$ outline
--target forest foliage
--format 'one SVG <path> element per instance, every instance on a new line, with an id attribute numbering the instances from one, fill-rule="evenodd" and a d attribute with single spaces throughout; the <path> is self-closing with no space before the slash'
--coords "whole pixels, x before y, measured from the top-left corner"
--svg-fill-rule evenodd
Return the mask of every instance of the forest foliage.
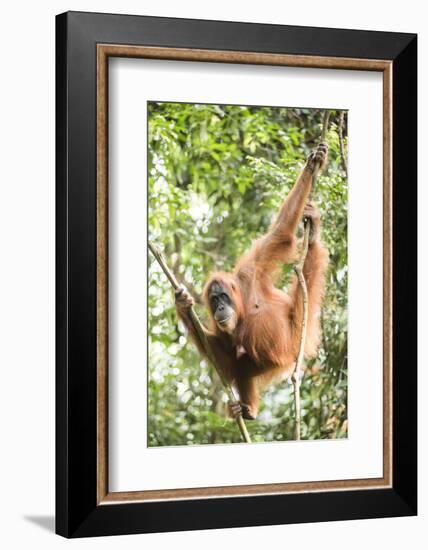
<path id="1" fill-rule="evenodd" d="M 212 269 L 231 270 L 240 255 L 248 249 L 254 239 L 265 233 L 280 204 L 292 186 L 310 151 L 319 143 L 323 111 L 314 109 L 162 103 L 150 102 L 148 106 L 148 161 L 149 239 L 162 249 L 167 262 L 178 278 L 194 295 L 198 315 L 205 321 L 207 316 L 201 298 L 204 282 Z M 226 399 L 216 372 L 200 355 L 177 320 L 171 286 L 154 259 L 150 254 L 148 299 L 149 335 L 148 398 L 149 402 L 148 445 L 153 446 L 240 442 L 241 437 L 235 423 L 225 416 Z M 339 438 L 347 437 L 347 210 L 348 188 L 346 169 L 347 135 L 347 114 L 332 110 L 327 140 L 330 148 L 328 168 L 319 176 L 313 198 L 321 213 L 322 236 L 330 255 L 326 295 L 322 312 L 322 341 L 317 358 L 307 363 L 301 388 L 302 404 L 302 439 Z M 247 423 L 253 442 L 293 440 L 294 410 L 292 383 L 285 381 L 264 393 L 258 420 Z M 285 288 L 292 273 L 292 265 L 284 268 L 280 285 Z"/>

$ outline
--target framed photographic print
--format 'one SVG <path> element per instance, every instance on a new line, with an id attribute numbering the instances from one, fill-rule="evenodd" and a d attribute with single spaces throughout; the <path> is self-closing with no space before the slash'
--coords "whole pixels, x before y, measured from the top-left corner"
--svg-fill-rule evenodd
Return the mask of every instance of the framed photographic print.
<path id="1" fill-rule="evenodd" d="M 73 537 L 413 515 L 417 511 L 416 416 L 416 35 L 408 34 L 70 12 L 56 16 L 57 228 L 56 513 L 58 534 Z"/>

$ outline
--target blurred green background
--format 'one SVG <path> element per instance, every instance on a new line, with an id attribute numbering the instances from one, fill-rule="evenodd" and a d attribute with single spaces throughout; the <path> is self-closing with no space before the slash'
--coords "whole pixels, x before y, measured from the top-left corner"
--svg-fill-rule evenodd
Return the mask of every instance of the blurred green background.
<path id="1" fill-rule="evenodd" d="M 207 316 L 201 301 L 201 290 L 212 269 L 230 270 L 254 239 L 265 233 L 280 204 L 292 186 L 308 154 L 319 143 L 323 111 L 314 109 L 187 104 L 150 102 L 148 106 L 149 238 L 162 249 L 170 267 L 195 297 L 197 313 L 204 322 Z M 149 260 L 149 389 L 148 446 L 241 442 L 241 438 L 236 423 L 226 417 L 224 392 L 214 369 L 203 359 L 186 336 L 183 326 L 177 321 L 172 288 L 151 254 Z M 328 134 L 330 150 L 328 167 L 318 178 L 314 199 L 321 212 L 322 236 L 330 255 L 326 297 L 322 313 L 322 341 L 317 359 L 308 362 L 301 388 L 302 406 L 302 439 L 347 438 L 347 188 L 346 164 L 347 140 L 347 117 L 345 112 L 332 111 Z M 259 419 L 247 423 L 253 442 L 293 440 L 294 406 L 292 384 L 286 381 L 264 392 Z M 281 287 L 286 285 L 292 274 L 292 267 L 283 269 Z"/>

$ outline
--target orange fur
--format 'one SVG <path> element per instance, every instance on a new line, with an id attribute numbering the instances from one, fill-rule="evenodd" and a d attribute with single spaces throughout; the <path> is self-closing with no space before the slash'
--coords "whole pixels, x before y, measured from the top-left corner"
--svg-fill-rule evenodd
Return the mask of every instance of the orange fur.
<path id="1" fill-rule="evenodd" d="M 303 309 L 301 293 L 295 276 L 287 294 L 275 287 L 279 264 L 292 262 L 296 252 L 296 231 L 312 186 L 312 171 L 304 169 L 283 204 L 276 219 L 265 236 L 254 242 L 249 252 L 242 256 L 232 273 L 216 272 L 211 275 L 204 288 L 204 297 L 210 316 L 210 327 L 206 333 L 219 364 L 229 382 L 237 388 L 241 401 L 249 406 L 251 416 L 256 417 L 259 404 L 259 390 L 272 382 L 291 375 L 299 348 Z M 308 357 L 315 355 L 319 342 L 319 313 L 323 299 L 328 253 L 319 239 L 310 245 L 304 266 L 304 274 L 308 289 L 308 322 L 305 352 Z M 222 332 L 215 321 L 208 300 L 209 290 L 214 281 L 222 285 L 231 296 L 237 316 L 237 323 L 232 335 Z M 186 324 L 199 349 L 204 352 L 192 326 L 179 310 L 180 316 Z M 244 353 L 238 353 L 243 347 Z"/>

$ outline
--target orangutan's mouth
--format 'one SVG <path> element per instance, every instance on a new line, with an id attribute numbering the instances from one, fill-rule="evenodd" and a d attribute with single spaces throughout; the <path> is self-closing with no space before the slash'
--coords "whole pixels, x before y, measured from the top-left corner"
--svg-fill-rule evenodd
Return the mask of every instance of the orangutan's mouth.
<path id="1" fill-rule="evenodd" d="M 218 323 L 222 325 L 227 324 L 229 320 L 230 320 L 232 316 L 230 316 L 225 319 L 224 319 L 217 321 Z"/>

